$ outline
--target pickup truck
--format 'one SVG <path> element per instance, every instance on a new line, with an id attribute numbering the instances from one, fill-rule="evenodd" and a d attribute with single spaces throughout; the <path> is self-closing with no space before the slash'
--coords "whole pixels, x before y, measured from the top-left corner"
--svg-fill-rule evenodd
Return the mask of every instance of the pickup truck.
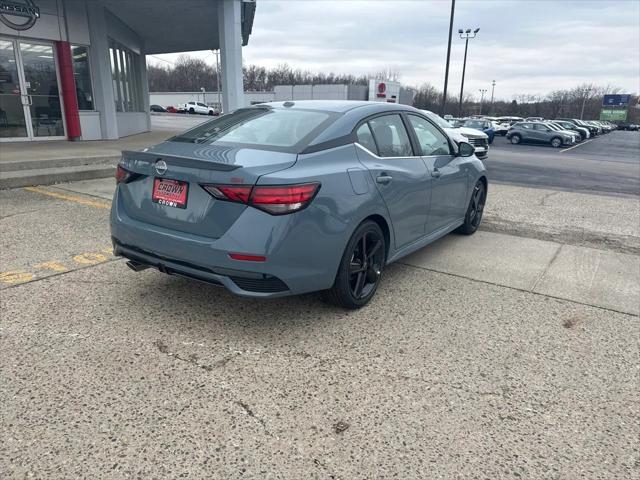
<path id="1" fill-rule="evenodd" d="M 199 102 L 192 102 L 194 101 L 181 104 L 177 105 L 178 111 L 184 112 L 192 114 L 215 115 L 219 114 L 216 109 L 203 103 Z"/>

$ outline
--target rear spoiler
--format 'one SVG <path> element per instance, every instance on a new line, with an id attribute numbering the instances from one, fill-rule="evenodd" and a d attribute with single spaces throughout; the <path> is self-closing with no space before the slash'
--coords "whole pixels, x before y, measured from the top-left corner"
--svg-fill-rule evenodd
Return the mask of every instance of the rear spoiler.
<path id="1" fill-rule="evenodd" d="M 147 165 L 152 165 L 161 160 L 165 161 L 169 164 L 183 167 L 219 171 L 231 171 L 242 167 L 242 165 L 231 163 L 234 159 L 229 153 L 232 149 L 225 149 L 221 148 L 215 149 L 208 147 L 200 149 L 194 149 L 193 154 L 188 156 L 184 155 L 175 155 L 150 151 L 134 151 L 126 150 L 122 152 L 122 161 L 128 164 Z"/>

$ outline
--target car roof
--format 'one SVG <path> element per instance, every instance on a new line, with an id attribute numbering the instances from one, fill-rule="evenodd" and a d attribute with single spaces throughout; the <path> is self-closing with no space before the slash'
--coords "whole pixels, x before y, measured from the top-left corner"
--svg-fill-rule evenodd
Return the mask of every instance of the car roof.
<path id="1" fill-rule="evenodd" d="M 267 108 L 293 110 L 315 110 L 334 114 L 338 117 L 309 144 L 308 148 L 337 139 L 349 134 L 364 118 L 382 113 L 405 112 L 424 116 L 424 113 L 410 105 L 371 101 L 337 100 L 293 100 L 289 101 L 260 103 L 246 108 Z"/>

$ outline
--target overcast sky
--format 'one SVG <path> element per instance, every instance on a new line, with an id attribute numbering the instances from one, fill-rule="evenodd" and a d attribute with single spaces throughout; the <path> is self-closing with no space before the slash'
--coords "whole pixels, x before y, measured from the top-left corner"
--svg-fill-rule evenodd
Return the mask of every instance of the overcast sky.
<path id="1" fill-rule="evenodd" d="M 508 99 L 517 94 L 543 94 L 555 89 L 572 87 L 587 82 L 621 87 L 625 92 L 638 92 L 640 88 L 640 0 L 457 0 L 452 45 L 449 92 L 459 92 L 465 42 L 458 38 L 457 29 L 480 27 L 477 38 L 470 40 L 465 87 L 465 91 L 477 95 L 480 88 L 491 90 L 491 80 L 496 79 L 496 98 Z M 337 73 L 369 74 L 388 68 L 399 71 L 402 84 L 416 86 L 428 82 L 441 89 L 443 85 L 451 0 L 375 1 L 257 0 L 256 16 L 249 45 L 243 49 L 244 62 L 272 67 L 285 62 L 294 68 Z M 214 63 L 212 52 L 191 52 L 191 54 Z M 163 59 L 173 62 L 178 55 L 161 55 Z M 150 57 L 152 63 L 162 63 Z"/>

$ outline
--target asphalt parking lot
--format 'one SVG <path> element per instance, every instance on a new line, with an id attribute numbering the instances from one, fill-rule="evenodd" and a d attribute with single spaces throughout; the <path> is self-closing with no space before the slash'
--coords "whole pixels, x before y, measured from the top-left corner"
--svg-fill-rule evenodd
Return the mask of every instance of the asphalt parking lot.
<path id="1" fill-rule="evenodd" d="M 381 290 L 368 307 L 352 313 L 326 305 L 315 294 L 266 302 L 240 299 L 221 289 L 152 271 L 135 274 L 111 254 L 107 221 L 113 184 L 112 179 L 2 191 L 0 270 L 1 327 L 0 402 L 2 409 L 0 468 L 3 478 L 321 478 L 346 479 L 393 478 L 632 478 L 637 472 L 639 421 L 638 387 L 640 268 L 640 216 L 637 197 L 596 195 L 498 184 L 491 186 L 483 229 L 471 238 L 452 235 L 387 269 Z"/>
<path id="2" fill-rule="evenodd" d="M 608 134 L 595 137 L 572 147 L 556 149 L 550 146 L 530 144 L 512 145 L 505 137 L 496 136 L 490 150 L 489 159 L 486 163 L 493 181 L 526 186 L 533 186 L 584 192 L 620 195 L 640 195 L 640 159 L 638 155 L 640 148 L 640 132 L 615 131 Z"/>

